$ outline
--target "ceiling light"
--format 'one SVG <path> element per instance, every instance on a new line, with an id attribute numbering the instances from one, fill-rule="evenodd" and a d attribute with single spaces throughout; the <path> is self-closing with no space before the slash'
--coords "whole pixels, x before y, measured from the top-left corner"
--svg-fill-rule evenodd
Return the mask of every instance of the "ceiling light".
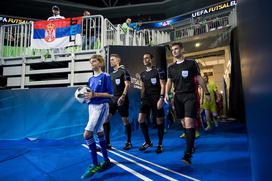
<path id="1" fill-rule="evenodd" d="M 196 48 L 200 47 L 201 44 L 199 43 L 195 43 L 195 47 L 198 47 Z"/>

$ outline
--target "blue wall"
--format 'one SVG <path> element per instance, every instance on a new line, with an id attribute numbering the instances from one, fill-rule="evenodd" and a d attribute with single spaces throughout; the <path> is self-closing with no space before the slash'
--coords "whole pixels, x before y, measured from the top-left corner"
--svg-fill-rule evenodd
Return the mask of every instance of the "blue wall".
<path id="1" fill-rule="evenodd" d="M 12 90 L 4 90 L 0 91 L 0 139 L 21 139 L 29 137 L 52 139 L 59 139 L 77 137 L 82 135 L 88 119 L 88 109 L 87 104 L 79 104 L 74 98 L 74 92 L 77 88 L 44 88 L 40 89 Z M 139 91 L 133 89 L 130 92 L 131 107 L 130 105 L 130 120 L 134 121 L 132 124 L 134 128 L 137 127 L 137 120 L 139 103 Z M 112 121 L 112 136 L 118 137 L 119 136 L 124 136 L 122 122 L 119 115 L 117 114 Z"/>
<path id="2" fill-rule="evenodd" d="M 256 0 L 249 0 L 245 1 L 239 1 L 237 6 L 239 39 L 240 48 L 241 66 L 244 92 L 245 100 L 246 116 L 250 148 L 253 179 L 256 180 L 271 180 L 272 174 L 271 170 L 272 168 L 272 161 L 271 157 L 272 149 L 271 133 L 272 125 L 272 120 L 271 116 L 272 110 L 272 52 L 271 37 L 272 29 L 271 18 L 272 20 L 271 7 L 271 1 L 267 0 L 260 1 Z"/>

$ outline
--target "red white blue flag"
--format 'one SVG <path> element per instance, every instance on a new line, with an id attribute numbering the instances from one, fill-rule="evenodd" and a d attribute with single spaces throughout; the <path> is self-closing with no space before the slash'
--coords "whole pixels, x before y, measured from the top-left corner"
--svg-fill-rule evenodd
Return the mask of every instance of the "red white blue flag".
<path id="1" fill-rule="evenodd" d="M 80 45 L 82 41 L 81 36 L 81 31 L 82 17 L 78 17 L 74 18 L 69 18 L 50 21 L 41 21 L 33 22 L 32 30 L 31 47 L 37 49 L 42 49 L 61 48 L 69 46 Z"/>

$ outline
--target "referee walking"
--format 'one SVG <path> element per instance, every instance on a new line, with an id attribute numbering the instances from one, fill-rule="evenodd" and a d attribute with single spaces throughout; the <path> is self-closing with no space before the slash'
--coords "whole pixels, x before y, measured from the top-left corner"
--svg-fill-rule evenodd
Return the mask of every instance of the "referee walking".
<path id="1" fill-rule="evenodd" d="M 168 103 L 169 99 L 168 95 L 172 86 L 172 82 L 174 85 L 174 90 L 175 94 L 174 99 L 174 104 L 176 112 L 177 119 L 181 119 L 181 123 L 185 129 L 186 135 L 186 149 L 182 161 L 187 164 L 191 164 L 191 159 L 194 146 L 195 136 L 195 122 L 197 111 L 195 89 L 198 87 L 195 83 L 195 77 L 198 82 L 205 92 L 206 98 L 209 102 L 210 98 L 210 95 L 204 82 L 200 75 L 200 71 L 197 63 L 193 60 L 184 59 L 184 49 L 182 43 L 173 43 L 171 49 L 172 54 L 176 61 L 168 67 L 168 77 L 166 85 L 165 102 Z"/>
<path id="2" fill-rule="evenodd" d="M 150 115 L 150 110 L 155 113 L 158 132 L 158 145 L 155 153 L 160 153 L 164 150 L 162 144 L 164 133 L 164 115 L 163 102 L 165 87 L 165 72 L 152 66 L 152 60 L 153 56 L 150 52 L 145 52 L 143 58 L 143 62 L 146 67 L 145 71 L 141 73 L 141 82 L 142 86 L 141 93 L 141 100 L 140 111 L 138 121 L 145 139 L 144 144 L 138 150 L 143 151 L 153 146 L 148 133 L 148 128 L 145 122 L 145 118 Z"/>
<path id="3" fill-rule="evenodd" d="M 123 124 L 125 127 L 127 136 L 127 140 L 123 148 L 124 150 L 128 150 L 132 148 L 131 139 L 131 125 L 128 118 L 129 114 L 129 107 L 128 90 L 130 86 L 130 84 L 131 78 L 129 73 L 125 68 L 120 66 L 120 64 L 121 58 L 119 54 L 111 54 L 110 58 L 110 62 L 112 69 L 113 67 L 113 71 L 110 75 L 113 83 L 114 91 L 114 97 L 112 97 L 110 104 L 109 110 L 109 114 L 108 118 L 104 124 L 104 130 L 106 138 L 107 145 L 107 149 L 111 149 L 110 138 L 110 121 L 112 116 L 118 111 L 118 112 L 122 118 Z"/>

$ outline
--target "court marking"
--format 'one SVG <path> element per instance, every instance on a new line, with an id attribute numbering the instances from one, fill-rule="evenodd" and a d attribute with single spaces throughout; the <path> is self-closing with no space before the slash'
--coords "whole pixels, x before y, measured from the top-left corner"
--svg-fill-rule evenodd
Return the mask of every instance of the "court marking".
<path id="1" fill-rule="evenodd" d="M 150 181 L 154 181 L 136 171 L 124 165 L 109 157 L 110 161 L 119 167 L 134 175 L 139 178 L 143 180 Z M 82 144 L 82 146 L 88 149 L 89 149 L 87 145 L 86 144 Z M 98 152 L 97 154 L 103 157 L 102 153 Z"/>
<path id="2" fill-rule="evenodd" d="M 132 157 L 147 163 L 162 169 L 170 172 L 181 176 L 189 179 L 195 181 L 200 181 L 200 180 L 189 176 L 175 171 L 167 168 L 163 166 L 157 164 L 146 160 L 133 155 L 118 149 L 114 147 L 112 147 L 112 149 L 124 154 Z"/>
<path id="3" fill-rule="evenodd" d="M 138 162 L 132 159 L 131 159 L 119 154 L 120 153 L 117 153 L 111 150 L 108 150 L 109 152 L 114 154 L 120 157 L 133 163 L 149 171 L 162 177 L 168 180 L 175 181 L 179 181 L 171 177 L 157 171 L 153 169 Z"/>
<path id="4" fill-rule="evenodd" d="M 153 169 L 138 162 L 134 160 L 124 156 L 120 154 L 113 151 L 113 150 L 109 150 L 107 151 L 118 156 L 137 165 L 155 174 L 168 180 L 174 181 L 178 181 L 178 180 L 169 176 L 159 172 Z M 100 145 L 96 145 L 99 147 L 100 147 Z M 194 180 L 198 181 L 199 180 L 193 179 Z M 86 145 L 87 146 L 86 144 L 82 144 L 82 145 Z M 158 164 L 152 163 L 156 165 Z M 186 178 L 189 177 L 188 175 Z"/>

